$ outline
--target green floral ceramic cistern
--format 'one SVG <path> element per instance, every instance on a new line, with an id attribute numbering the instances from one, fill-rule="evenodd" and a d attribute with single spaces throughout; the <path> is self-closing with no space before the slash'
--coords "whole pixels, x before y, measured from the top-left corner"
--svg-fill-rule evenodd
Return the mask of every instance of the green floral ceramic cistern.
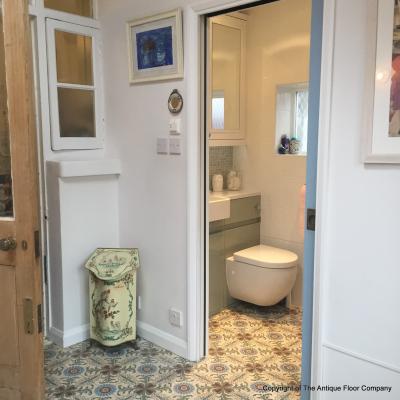
<path id="1" fill-rule="evenodd" d="M 115 346 L 128 341 L 132 341 L 136 340 L 136 271 L 139 266 L 139 255 L 137 249 L 116 249 L 98 248 L 90 257 L 85 266 L 90 271 L 89 282 L 90 310 L 90 337 L 95 340 L 106 346 Z"/>

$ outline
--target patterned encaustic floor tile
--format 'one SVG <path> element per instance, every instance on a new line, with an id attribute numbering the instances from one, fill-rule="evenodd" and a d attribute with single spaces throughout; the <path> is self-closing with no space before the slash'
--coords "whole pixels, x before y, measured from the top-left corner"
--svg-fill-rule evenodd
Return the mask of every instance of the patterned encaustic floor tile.
<path id="1" fill-rule="evenodd" d="M 113 348 L 106 348 L 96 344 L 89 347 L 86 342 L 63 349 L 51 343 L 45 344 L 46 399 L 79 400 L 110 399 L 114 400 L 153 399 L 240 399 L 299 400 L 299 391 L 273 392 L 264 390 L 265 385 L 270 387 L 285 386 L 297 387 L 300 383 L 301 349 L 301 313 L 299 309 L 288 309 L 281 306 L 259 307 L 243 303 L 238 303 L 212 317 L 209 322 L 209 355 L 199 363 L 192 363 L 143 339 L 138 338 L 136 350 L 130 343 Z"/>

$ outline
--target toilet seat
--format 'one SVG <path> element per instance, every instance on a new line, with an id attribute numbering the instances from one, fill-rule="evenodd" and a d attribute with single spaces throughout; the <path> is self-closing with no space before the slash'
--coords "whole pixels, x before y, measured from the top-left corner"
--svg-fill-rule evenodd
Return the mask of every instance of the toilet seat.
<path id="1" fill-rule="evenodd" d="M 297 267 L 298 257 L 295 253 L 286 250 L 264 245 L 258 245 L 253 247 L 245 249 L 235 253 L 233 256 L 234 260 L 240 262 L 264 268 L 275 269 L 284 269 Z"/>

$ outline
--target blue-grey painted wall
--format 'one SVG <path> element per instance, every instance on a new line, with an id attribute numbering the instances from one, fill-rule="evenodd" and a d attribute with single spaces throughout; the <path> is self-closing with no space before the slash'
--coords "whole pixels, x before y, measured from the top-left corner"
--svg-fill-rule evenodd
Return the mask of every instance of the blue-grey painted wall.
<path id="1" fill-rule="evenodd" d="M 312 7 L 311 45 L 310 62 L 309 101 L 309 129 L 308 136 L 307 185 L 306 208 L 316 208 L 317 159 L 318 153 L 318 137 L 321 67 L 322 45 L 323 11 L 324 0 L 312 0 Z M 311 365 L 312 331 L 313 299 L 314 267 L 314 247 L 315 233 L 306 229 L 305 233 L 303 299 L 303 339 L 302 362 L 302 385 L 309 385 L 311 380 Z M 310 397 L 310 391 L 302 390 L 301 400 L 308 400 Z"/>

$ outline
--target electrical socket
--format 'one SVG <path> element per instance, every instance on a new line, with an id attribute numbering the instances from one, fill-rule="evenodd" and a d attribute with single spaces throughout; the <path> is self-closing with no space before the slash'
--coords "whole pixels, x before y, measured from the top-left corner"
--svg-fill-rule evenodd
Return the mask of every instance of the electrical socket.
<path id="1" fill-rule="evenodd" d="M 171 308 L 169 311 L 169 320 L 172 326 L 182 327 L 183 323 L 182 318 L 182 312 L 178 310 Z"/>
<path id="2" fill-rule="evenodd" d="M 142 306 L 141 301 L 141 296 L 137 296 L 137 309 L 140 310 L 141 310 Z"/>

